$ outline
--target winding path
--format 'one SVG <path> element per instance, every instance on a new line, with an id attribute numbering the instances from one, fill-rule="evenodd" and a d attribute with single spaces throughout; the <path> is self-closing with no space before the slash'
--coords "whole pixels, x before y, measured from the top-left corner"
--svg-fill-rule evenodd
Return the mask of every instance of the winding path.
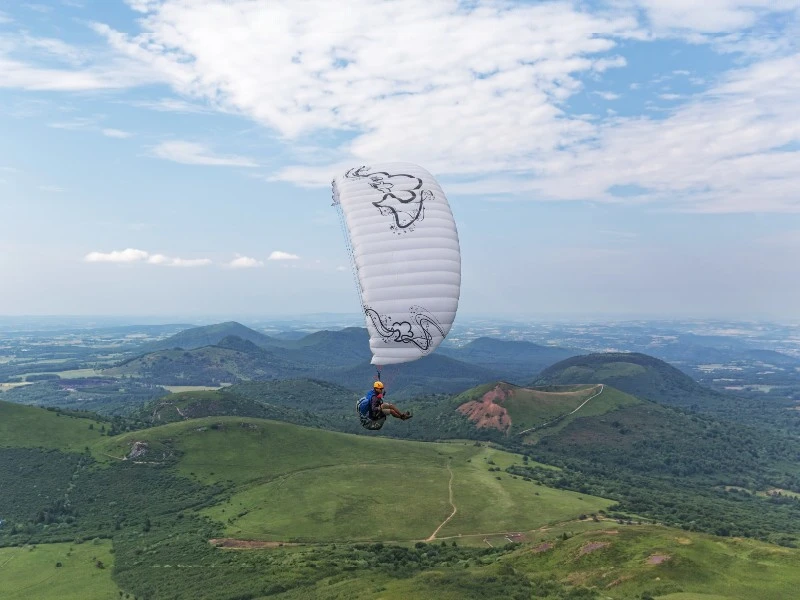
<path id="1" fill-rule="evenodd" d="M 604 384 L 599 384 L 600 390 L 588 398 L 576 408 L 574 410 L 551 421 L 543 424 L 532 427 L 523 431 L 516 435 L 520 436 L 531 431 L 538 429 L 543 428 L 551 424 L 577 412 L 591 400 L 596 397 L 603 393 L 604 389 Z"/>
<path id="2" fill-rule="evenodd" d="M 453 500 L 453 491 L 452 487 L 454 474 L 450 466 L 450 462 L 448 458 L 447 469 L 450 475 L 448 487 L 449 495 L 449 502 L 453 509 L 452 512 L 436 529 L 425 541 L 428 542 L 435 540 L 436 536 L 439 532 L 452 518 L 457 512 L 457 508 Z"/>

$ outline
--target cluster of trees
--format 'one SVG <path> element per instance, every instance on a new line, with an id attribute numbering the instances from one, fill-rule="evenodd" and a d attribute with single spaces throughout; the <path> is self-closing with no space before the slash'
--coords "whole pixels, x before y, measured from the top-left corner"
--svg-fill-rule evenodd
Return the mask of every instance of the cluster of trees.
<path id="1" fill-rule="evenodd" d="M 0 453 L 0 486 L 3 490 L 3 525 L 0 529 L 0 546 L 92 539 L 96 537 L 110 537 L 114 532 L 129 529 L 141 531 L 145 526 L 155 528 L 189 508 L 195 510 L 216 502 L 224 490 L 218 486 L 204 486 L 172 473 L 166 464 L 160 467 L 144 467 L 126 462 L 116 463 L 111 467 L 100 468 L 88 453 L 80 454 L 21 448 L 1 448 Z"/>
<path id="2" fill-rule="evenodd" d="M 31 385 L 17 387 L 4 392 L 0 398 L 6 401 L 22 404 L 63 409 L 77 409 L 95 412 L 100 415 L 129 415 L 138 410 L 145 404 L 168 394 L 167 390 L 154 384 L 127 379 L 97 378 L 79 378 L 68 380 L 62 380 L 56 375 L 52 375 Z"/>

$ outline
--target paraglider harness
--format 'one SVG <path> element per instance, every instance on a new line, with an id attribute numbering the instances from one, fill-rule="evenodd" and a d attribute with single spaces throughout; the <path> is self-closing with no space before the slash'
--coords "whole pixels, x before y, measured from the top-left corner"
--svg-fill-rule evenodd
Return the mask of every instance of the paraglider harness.
<path id="1" fill-rule="evenodd" d="M 357 410 L 361 424 L 365 428 L 371 430 L 377 430 L 381 428 L 385 422 L 386 416 L 379 408 L 380 404 L 378 404 L 378 410 L 373 410 L 373 399 L 376 394 L 373 389 L 357 402 Z"/>

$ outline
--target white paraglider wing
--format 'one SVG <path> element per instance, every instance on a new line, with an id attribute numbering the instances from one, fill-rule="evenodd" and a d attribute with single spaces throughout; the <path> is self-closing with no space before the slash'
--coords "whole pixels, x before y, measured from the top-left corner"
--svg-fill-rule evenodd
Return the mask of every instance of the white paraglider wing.
<path id="1" fill-rule="evenodd" d="M 387 163 L 350 169 L 333 180 L 333 198 L 343 218 L 373 354 L 372 364 L 383 365 L 413 361 L 435 350 L 449 332 L 456 314 L 460 295 L 461 273 L 460 249 L 456 225 L 447 199 L 440 186 L 428 171 L 412 163 Z"/>

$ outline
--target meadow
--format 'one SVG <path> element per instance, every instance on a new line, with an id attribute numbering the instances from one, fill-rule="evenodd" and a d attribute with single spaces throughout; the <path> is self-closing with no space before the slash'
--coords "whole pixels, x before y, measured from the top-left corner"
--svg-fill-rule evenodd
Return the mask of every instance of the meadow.
<path id="1" fill-rule="evenodd" d="M 108 539 L 80 544 L 47 544 L 5 548 L 0 548 L 0 597 L 4 600 L 65 600 L 69 599 L 92 600 L 108 600 L 118 597 L 118 588 L 112 578 L 114 562 L 111 543 Z"/>
<path id="2" fill-rule="evenodd" d="M 169 439 L 180 456 L 176 466 L 179 472 L 206 484 L 227 485 L 229 499 L 204 510 L 202 514 L 225 524 L 227 537 L 282 541 L 426 540 L 457 508 L 451 520 L 440 530 L 439 535 L 450 536 L 528 530 L 608 508 L 613 501 L 569 491 L 551 489 L 502 471 L 505 467 L 524 464 L 522 457 L 471 442 L 455 443 L 421 443 L 343 434 L 254 419 L 214 418 L 175 423 L 110 439 L 107 453 L 122 457 L 134 441 L 148 441 L 155 449 Z"/>
<path id="3" fill-rule="evenodd" d="M 8 444 L 43 443 L 46 431 L 51 443 L 43 451 L 30 446 L 3 449 L 8 463 L 0 475 L 4 489 L 18 490 L 13 517 L 14 530 L 1 537 L 9 547 L 0 549 L 0 597 L 77 600 L 118 597 L 120 592 L 139 598 L 257 598 L 278 594 L 283 598 L 498 598 L 710 600 L 789 599 L 800 582 L 800 551 L 743 538 L 722 537 L 637 522 L 637 517 L 617 515 L 610 499 L 546 486 L 575 474 L 473 439 L 431 443 L 346 434 L 253 418 L 210 416 L 112 436 L 100 436 L 92 421 L 35 408 L 0 405 Z M 584 407 L 601 412 L 632 398 L 610 389 Z M 224 538 L 276 541 L 272 548 L 230 549 L 215 546 Z M 93 455 L 59 453 L 53 444 L 62 443 Z M 137 443 L 147 451 L 133 460 L 123 460 Z M 74 540 L 67 543 L 28 543 L 34 537 L 40 542 Z"/>
<path id="4" fill-rule="evenodd" d="M 105 424 L 90 418 L 83 418 L 62 414 L 58 411 L 52 411 L 0 401 L 0 446 L 28 448 L 35 447 L 58 449 L 83 452 L 84 447 L 100 439 L 102 435 L 101 428 Z"/>

